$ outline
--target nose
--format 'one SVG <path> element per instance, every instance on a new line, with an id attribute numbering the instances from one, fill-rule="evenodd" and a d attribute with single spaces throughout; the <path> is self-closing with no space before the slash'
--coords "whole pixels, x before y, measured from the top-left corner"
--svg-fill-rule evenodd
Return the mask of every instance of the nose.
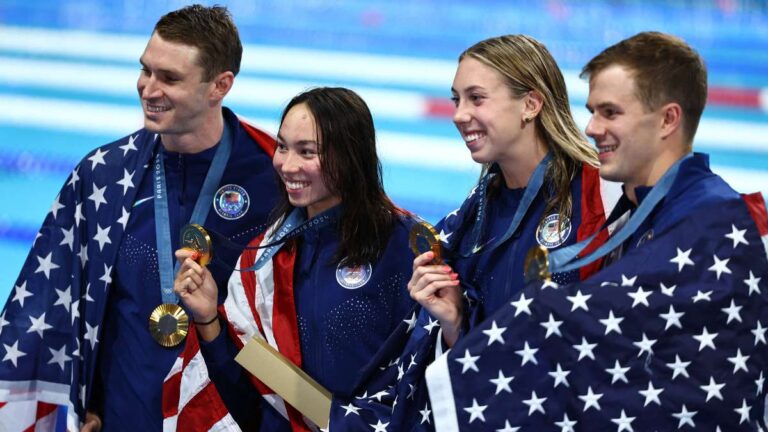
<path id="1" fill-rule="evenodd" d="M 596 139 L 603 135 L 604 129 L 600 123 L 599 120 L 595 119 L 595 115 L 592 115 L 590 118 L 588 123 L 585 129 L 585 134 L 591 138 Z"/>
<path id="2" fill-rule="evenodd" d="M 279 162 L 279 170 L 283 173 L 295 173 L 301 170 L 303 165 L 300 156 L 294 151 L 290 149 L 283 153 L 276 153 L 275 160 L 277 162 Z"/>
<path id="3" fill-rule="evenodd" d="M 148 76 L 145 72 L 142 71 L 137 82 L 137 87 L 140 97 L 144 99 L 149 99 L 159 97 L 161 94 L 159 87 L 156 80 L 152 76 Z"/>
<path id="4" fill-rule="evenodd" d="M 457 104 L 454 111 L 453 118 L 453 122 L 457 125 L 461 124 L 466 123 L 470 120 L 470 116 L 469 111 L 465 104 L 460 100 Z"/>

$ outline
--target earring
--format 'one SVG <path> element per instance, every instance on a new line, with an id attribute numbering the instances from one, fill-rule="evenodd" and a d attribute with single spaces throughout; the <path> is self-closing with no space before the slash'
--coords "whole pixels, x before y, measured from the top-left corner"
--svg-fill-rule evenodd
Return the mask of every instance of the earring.
<path id="1" fill-rule="evenodd" d="M 529 123 L 534 119 L 531 117 L 524 117 L 524 119 L 523 119 L 525 123 Z"/>

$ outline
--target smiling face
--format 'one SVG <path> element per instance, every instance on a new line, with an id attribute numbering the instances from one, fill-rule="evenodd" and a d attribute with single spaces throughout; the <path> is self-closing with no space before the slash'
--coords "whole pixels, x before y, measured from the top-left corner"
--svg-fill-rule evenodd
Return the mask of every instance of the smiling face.
<path id="1" fill-rule="evenodd" d="M 591 77 L 587 107 L 592 114 L 585 131 L 594 141 L 599 153 L 601 177 L 608 180 L 625 183 L 629 192 L 633 193 L 636 186 L 655 184 L 674 161 L 674 157 L 668 157 L 669 145 L 662 140 L 660 135 L 663 117 L 659 109 L 648 112 L 636 94 L 634 78 L 624 66 L 614 65 L 608 67 Z"/>
<path id="2" fill-rule="evenodd" d="M 278 146 L 273 159 L 273 166 L 284 183 L 290 204 L 296 207 L 306 208 L 310 218 L 340 203 L 341 199 L 336 195 L 332 194 L 324 181 L 319 153 L 320 140 L 318 136 L 314 117 L 304 102 L 292 107 L 285 116 L 279 130 L 278 137 Z"/>
<path id="3" fill-rule="evenodd" d="M 218 107 L 211 97 L 215 87 L 214 82 L 203 82 L 203 69 L 198 63 L 199 50 L 193 46 L 165 41 L 158 34 L 154 32 L 140 60 L 142 68 L 137 84 L 137 88 L 141 101 L 144 114 L 144 125 L 149 131 L 166 135 L 175 135 L 196 134 L 207 125 L 207 119 L 218 114 Z"/>
<path id="4" fill-rule="evenodd" d="M 456 107 L 453 120 L 474 160 L 480 163 L 503 162 L 513 157 L 516 147 L 523 136 L 522 127 L 525 108 L 524 98 L 515 98 L 501 74 L 492 68 L 471 57 L 466 57 L 460 61 L 453 83 L 452 92 Z"/>

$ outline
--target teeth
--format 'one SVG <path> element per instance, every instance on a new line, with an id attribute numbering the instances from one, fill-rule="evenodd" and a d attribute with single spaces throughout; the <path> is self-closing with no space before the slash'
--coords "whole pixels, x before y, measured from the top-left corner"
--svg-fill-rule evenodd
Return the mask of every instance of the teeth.
<path id="1" fill-rule="evenodd" d="M 147 111 L 152 112 L 161 112 L 166 111 L 170 109 L 169 107 L 161 106 L 147 105 Z"/>
<path id="2" fill-rule="evenodd" d="M 484 134 L 480 133 L 472 133 L 464 136 L 465 142 L 471 142 L 476 140 L 484 136 Z"/>
<path id="3" fill-rule="evenodd" d="M 615 146 L 607 146 L 598 148 L 598 152 L 601 153 L 609 152 L 616 151 L 614 150 L 618 147 L 614 145 Z"/>
<path id="4" fill-rule="evenodd" d="M 287 188 L 291 190 L 295 190 L 300 189 L 309 185 L 309 182 L 294 182 L 286 181 L 285 183 Z"/>

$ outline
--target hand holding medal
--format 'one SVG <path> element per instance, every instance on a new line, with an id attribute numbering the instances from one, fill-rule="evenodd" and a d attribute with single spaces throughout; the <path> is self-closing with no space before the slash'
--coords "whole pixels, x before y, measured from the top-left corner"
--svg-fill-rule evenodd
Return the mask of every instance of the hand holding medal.
<path id="1" fill-rule="evenodd" d="M 420 220 L 411 227 L 409 238 L 409 244 L 412 251 L 416 257 L 430 251 L 434 252 L 434 257 L 431 264 L 442 264 L 442 250 L 437 232 L 433 226 L 426 221 Z"/>
<path id="2" fill-rule="evenodd" d="M 181 266 L 174 282 L 174 290 L 196 317 L 205 316 L 213 309 L 212 315 L 216 315 L 216 303 L 217 289 L 209 272 L 203 267 L 211 261 L 212 255 L 212 246 L 210 236 L 201 225 L 191 224 L 182 228 L 181 239 L 182 248 L 176 254 Z M 152 313 L 149 320 L 149 328 L 152 336 L 161 346 L 172 347 L 178 345 L 185 337 L 189 329 L 189 318 L 181 306 L 171 303 L 165 303 L 158 306 Z"/>

